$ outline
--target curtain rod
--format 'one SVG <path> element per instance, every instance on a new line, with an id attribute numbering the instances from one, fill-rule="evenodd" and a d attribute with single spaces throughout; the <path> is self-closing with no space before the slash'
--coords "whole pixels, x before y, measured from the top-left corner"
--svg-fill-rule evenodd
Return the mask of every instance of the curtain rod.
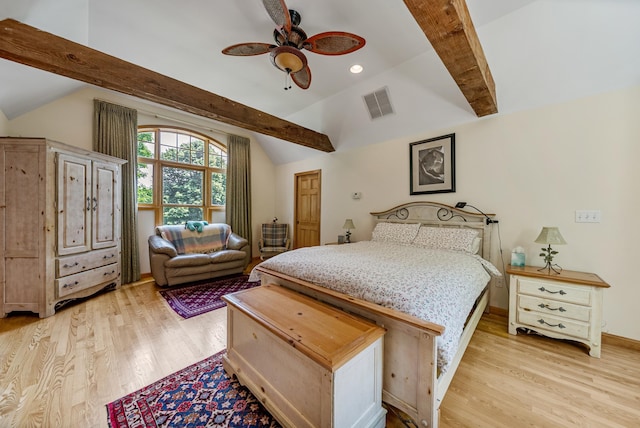
<path id="1" fill-rule="evenodd" d="M 167 116 L 143 109 L 126 106 L 125 107 L 133 109 L 140 113 L 152 116 L 159 119 L 163 119 L 191 126 L 198 128 L 202 130 L 220 133 L 227 136 L 232 135 L 231 133 L 218 129 L 212 127 L 208 127 L 188 121 Z M 116 104 L 112 101 L 106 100 L 98 98 L 94 98 L 95 100 L 109 103 Z"/>

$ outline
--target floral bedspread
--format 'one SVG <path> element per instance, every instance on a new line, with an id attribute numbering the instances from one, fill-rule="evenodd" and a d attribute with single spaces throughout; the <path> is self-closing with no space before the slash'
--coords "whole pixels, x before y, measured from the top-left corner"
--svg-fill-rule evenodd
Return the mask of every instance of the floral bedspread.
<path id="1" fill-rule="evenodd" d="M 314 283 L 348 295 L 403 312 L 446 327 L 443 335 L 437 338 L 439 368 L 443 374 L 456 353 L 466 319 L 479 295 L 490 279 L 488 272 L 500 276 L 499 271 L 490 263 L 479 256 L 457 251 L 424 248 L 403 244 L 364 241 L 343 245 L 331 245 L 303 248 L 284 253 L 262 262 L 260 266 Z M 250 281 L 259 281 L 260 273 L 255 270 L 250 275 Z"/>

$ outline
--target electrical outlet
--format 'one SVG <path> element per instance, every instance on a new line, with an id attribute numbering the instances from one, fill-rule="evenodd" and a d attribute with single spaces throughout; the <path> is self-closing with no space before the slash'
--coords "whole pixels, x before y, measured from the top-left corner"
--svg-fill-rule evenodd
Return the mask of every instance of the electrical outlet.
<path id="1" fill-rule="evenodd" d="M 575 223 L 601 223 L 601 210 L 575 210 Z"/>

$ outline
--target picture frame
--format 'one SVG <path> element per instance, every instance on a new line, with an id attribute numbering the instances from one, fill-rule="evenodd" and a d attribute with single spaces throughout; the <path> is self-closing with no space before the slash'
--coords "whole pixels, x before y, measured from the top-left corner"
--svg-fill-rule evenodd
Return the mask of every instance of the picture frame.
<path id="1" fill-rule="evenodd" d="M 410 143 L 410 195 L 455 192 L 455 133 Z"/>

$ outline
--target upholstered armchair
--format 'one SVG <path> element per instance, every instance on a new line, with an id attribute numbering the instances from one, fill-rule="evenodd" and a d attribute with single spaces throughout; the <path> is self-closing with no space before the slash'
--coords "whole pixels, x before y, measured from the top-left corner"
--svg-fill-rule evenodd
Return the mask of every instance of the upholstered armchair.
<path id="1" fill-rule="evenodd" d="M 264 223 L 261 227 L 261 233 L 262 235 L 258 242 L 260 254 L 260 258 L 263 260 L 276 255 L 282 253 L 291 249 L 291 241 L 289 237 L 289 231 L 288 224 L 277 223 Z"/>

